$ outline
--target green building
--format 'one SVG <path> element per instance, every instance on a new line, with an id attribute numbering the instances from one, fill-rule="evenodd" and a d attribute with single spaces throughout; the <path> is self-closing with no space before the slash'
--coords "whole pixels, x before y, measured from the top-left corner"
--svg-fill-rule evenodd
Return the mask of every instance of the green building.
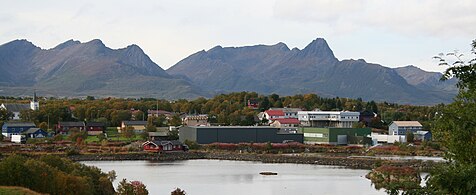
<path id="1" fill-rule="evenodd" d="M 371 134 L 371 128 L 321 128 L 305 127 L 301 129 L 304 134 L 304 142 L 310 144 L 325 144 L 342 145 L 346 145 L 350 144 L 355 145 L 362 145 L 371 144 L 371 138 L 367 137 Z"/>

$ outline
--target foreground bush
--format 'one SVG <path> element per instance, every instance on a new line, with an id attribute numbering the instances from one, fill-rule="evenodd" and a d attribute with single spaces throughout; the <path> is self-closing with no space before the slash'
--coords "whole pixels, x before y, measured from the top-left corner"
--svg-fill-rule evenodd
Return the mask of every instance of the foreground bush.
<path id="1" fill-rule="evenodd" d="M 41 193 L 46 193 L 54 195 L 58 194 L 115 194 L 112 182 L 114 177 L 103 172 L 99 169 L 95 167 L 91 167 L 66 159 L 54 156 L 45 156 L 38 159 L 29 158 L 22 156 L 15 155 L 4 159 L 0 163 L 0 186 L 22 186 Z"/>
<path id="2" fill-rule="evenodd" d="M 147 195 L 149 194 L 148 191 L 143 183 L 139 181 L 131 181 L 129 182 L 125 179 L 124 179 L 119 183 L 117 195 Z"/>

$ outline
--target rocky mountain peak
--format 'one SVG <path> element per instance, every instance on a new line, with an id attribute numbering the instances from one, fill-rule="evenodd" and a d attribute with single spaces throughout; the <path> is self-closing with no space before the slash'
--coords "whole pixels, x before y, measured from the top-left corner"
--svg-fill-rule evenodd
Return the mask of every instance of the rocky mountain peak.
<path id="1" fill-rule="evenodd" d="M 335 57 L 332 50 L 330 48 L 326 41 L 322 38 L 317 38 L 307 45 L 302 51 L 306 56 L 310 56 L 311 55 L 321 58 L 325 59 L 326 58 L 335 59 Z"/>
<path id="2" fill-rule="evenodd" d="M 95 47 L 106 47 L 104 43 L 99 39 L 94 39 L 88 42 L 84 43 L 85 45 Z"/>
<path id="3" fill-rule="evenodd" d="M 67 41 L 58 45 L 52 49 L 62 49 L 75 45 L 81 44 L 81 42 L 80 41 L 76 41 L 72 39 L 71 39 Z"/>
<path id="4" fill-rule="evenodd" d="M 271 47 L 276 48 L 277 48 L 277 49 L 285 51 L 289 51 L 290 50 L 286 44 L 282 42 L 280 42 L 276 44 Z"/>
<path id="5" fill-rule="evenodd" d="M 5 47 L 7 47 L 11 49 L 24 48 L 30 49 L 39 48 L 33 44 L 29 41 L 25 39 L 18 39 L 4 44 L 0 46 Z"/>

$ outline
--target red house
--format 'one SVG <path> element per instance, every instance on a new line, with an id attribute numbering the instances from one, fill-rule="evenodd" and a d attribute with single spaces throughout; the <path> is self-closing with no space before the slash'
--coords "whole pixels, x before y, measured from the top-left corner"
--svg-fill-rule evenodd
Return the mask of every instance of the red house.
<path id="1" fill-rule="evenodd" d="M 257 109 L 259 108 L 259 104 L 257 100 L 253 99 L 249 99 L 247 102 L 247 107 L 253 109 Z"/>
<path id="2" fill-rule="evenodd" d="M 188 146 L 185 145 L 180 142 L 181 141 L 175 140 L 168 141 L 166 140 L 154 140 L 152 141 L 147 141 L 142 144 L 144 151 L 151 152 L 179 152 L 186 151 L 188 150 Z"/>
<path id="3" fill-rule="evenodd" d="M 86 129 L 88 133 L 88 135 L 96 135 L 101 134 L 105 132 L 105 124 L 100 122 L 88 122 L 86 125 Z"/>
<path id="4" fill-rule="evenodd" d="M 63 134 L 68 133 L 70 129 L 75 128 L 79 129 L 80 131 L 84 131 L 85 129 L 85 123 L 83 122 L 58 122 L 58 125 L 56 127 L 56 131 L 59 133 Z"/>

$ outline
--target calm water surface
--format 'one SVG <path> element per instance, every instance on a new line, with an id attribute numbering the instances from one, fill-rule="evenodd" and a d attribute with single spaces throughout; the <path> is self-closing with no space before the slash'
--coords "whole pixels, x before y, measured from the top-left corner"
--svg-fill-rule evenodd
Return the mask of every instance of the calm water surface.
<path id="1" fill-rule="evenodd" d="M 334 194 L 359 194 L 363 195 L 382 194 L 386 193 L 382 190 L 378 191 L 373 188 L 370 181 L 365 178 L 369 170 L 362 170 L 346 169 L 332 166 L 314 165 L 288 164 L 272 164 L 256 162 L 212 160 L 187 160 L 183 161 L 165 162 L 141 161 L 84 161 L 83 164 L 96 166 L 106 172 L 111 170 L 115 170 L 118 176 L 114 184 L 116 188 L 118 183 L 123 178 L 142 181 L 152 195 L 161 194 L 170 194 L 177 186 L 185 191 L 190 195 L 230 194 L 249 195 L 277 195 Z M 268 171 L 277 172 L 279 175 L 271 176 L 265 176 L 258 174 L 263 171 Z"/>

